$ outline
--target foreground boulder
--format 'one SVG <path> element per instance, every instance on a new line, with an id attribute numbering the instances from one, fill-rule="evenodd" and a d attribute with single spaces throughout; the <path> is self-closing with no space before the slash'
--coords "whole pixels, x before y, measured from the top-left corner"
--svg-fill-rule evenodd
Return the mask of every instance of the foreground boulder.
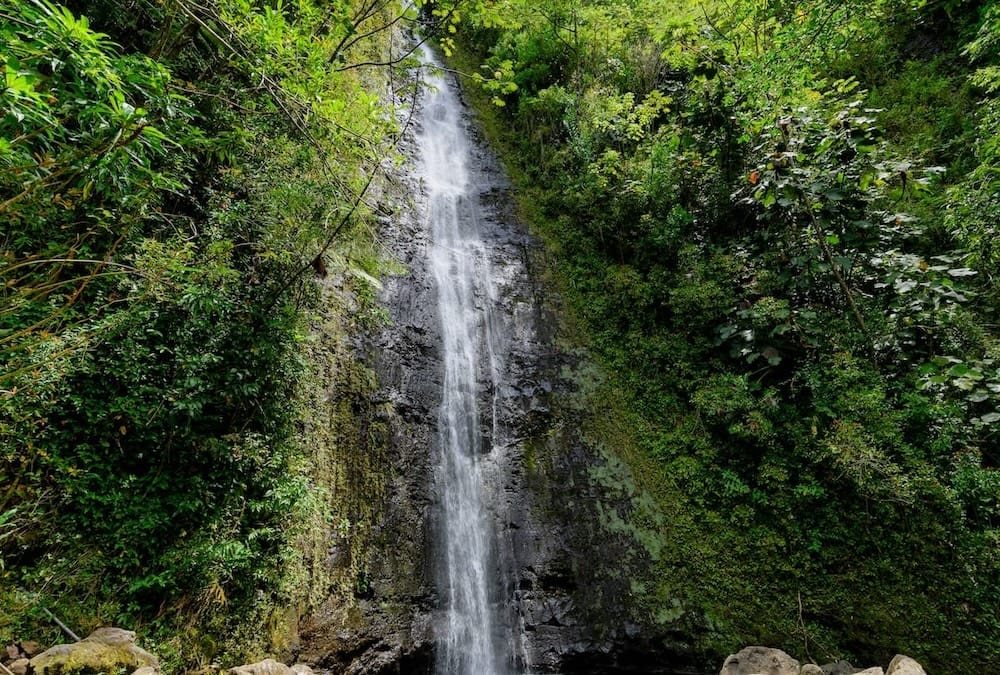
<path id="1" fill-rule="evenodd" d="M 887 675 L 926 675 L 925 671 L 920 664 L 913 659 L 905 655 L 897 654 L 890 663 L 887 671 Z"/>
<path id="2" fill-rule="evenodd" d="M 257 663 L 244 665 L 232 668 L 227 671 L 227 675 L 313 675 L 313 671 L 309 666 L 302 664 L 296 664 L 290 667 L 272 659 L 267 659 Z"/>
<path id="3" fill-rule="evenodd" d="M 158 658 L 135 645 L 135 632 L 117 628 L 103 627 L 97 629 L 86 638 L 74 644 L 57 645 L 41 653 L 30 660 L 31 671 L 36 675 L 60 675 L 81 672 L 113 672 L 119 670 L 133 671 L 147 666 L 158 671 L 159 663 Z"/>
<path id="4" fill-rule="evenodd" d="M 243 665 L 232 668 L 227 671 L 228 675 L 292 675 L 292 669 L 288 666 L 272 659 L 265 659 L 265 660 L 252 664 Z"/>
<path id="5" fill-rule="evenodd" d="M 800 675 L 800 663 L 781 650 L 755 646 L 745 648 L 735 655 L 730 655 L 724 663 L 719 675 Z"/>
<path id="6" fill-rule="evenodd" d="M 763 647 L 747 647 L 738 653 L 728 656 L 719 675 L 928 675 L 921 665 L 913 659 L 904 655 L 898 654 L 891 660 L 887 671 L 880 667 L 871 667 L 866 669 L 856 668 L 846 661 L 839 661 L 823 665 L 807 664 L 800 666 L 799 662 L 781 650 Z"/>

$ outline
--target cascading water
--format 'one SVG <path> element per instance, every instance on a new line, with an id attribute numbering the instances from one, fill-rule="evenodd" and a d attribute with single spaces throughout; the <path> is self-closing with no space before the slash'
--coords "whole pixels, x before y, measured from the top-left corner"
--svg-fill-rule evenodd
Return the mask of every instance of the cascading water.
<path id="1" fill-rule="evenodd" d="M 621 490 L 635 482 L 623 463 L 591 446 L 582 431 L 593 413 L 586 404 L 597 373 L 583 352 L 557 347 L 559 300 L 535 273 L 546 268 L 544 252 L 517 220 L 511 184 L 497 158 L 477 132 L 452 80 L 429 73 L 413 118 L 419 131 L 402 142 L 408 159 L 391 185 L 413 199 L 407 207 L 389 198 L 381 223 L 386 252 L 400 262 L 406 273 L 385 276 L 381 299 L 391 321 L 358 342 L 358 357 L 371 364 L 380 386 L 362 401 L 368 385 L 355 382 L 355 369 L 341 369 L 340 335 L 329 368 L 351 378 L 341 389 L 333 376 L 323 400 L 335 433 L 350 433 L 361 442 L 356 453 L 329 462 L 340 475 L 331 486 L 357 505 L 357 528 L 331 544 L 328 561 L 337 579 L 357 579 L 359 592 L 351 603 L 339 592 L 302 620 L 300 658 L 328 671 L 372 675 L 391 673 L 465 675 L 703 673 L 708 671 L 685 645 L 679 624 L 641 625 L 626 605 L 646 552 L 627 536 L 607 531 L 602 522 L 638 502 Z M 425 52 L 430 71 L 442 72 Z"/>
<path id="2" fill-rule="evenodd" d="M 498 578 L 493 521 L 490 514 L 484 458 L 493 450 L 497 440 L 483 441 L 496 431 L 496 393 L 488 421 L 480 410 L 480 392 L 497 392 L 502 355 L 497 351 L 495 334 L 499 323 L 492 315 L 492 283 L 488 253 L 479 226 L 477 199 L 468 168 L 470 153 L 467 129 L 461 115 L 462 107 L 449 82 L 433 74 L 426 76 L 429 87 L 423 106 L 423 127 L 418 140 L 431 236 L 430 269 L 436 282 L 443 343 L 442 348 L 444 367 L 442 399 L 439 415 L 437 482 L 442 494 L 439 575 L 447 612 L 438 641 L 436 671 L 442 675 L 506 675 L 511 669 L 510 641 L 505 635 L 497 605 L 501 582 Z M 426 62 L 435 66 L 432 54 L 425 53 Z"/>

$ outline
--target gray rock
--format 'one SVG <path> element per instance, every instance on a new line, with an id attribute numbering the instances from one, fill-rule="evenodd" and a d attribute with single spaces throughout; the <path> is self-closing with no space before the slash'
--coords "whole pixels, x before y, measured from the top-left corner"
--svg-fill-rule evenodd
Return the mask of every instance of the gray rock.
<path id="1" fill-rule="evenodd" d="M 85 639 L 73 644 L 57 645 L 36 656 L 30 660 L 30 666 L 35 675 L 41 675 L 87 669 L 108 672 L 123 669 L 133 670 L 147 666 L 158 670 L 159 666 L 158 658 L 135 645 L 135 632 L 109 626 L 97 629 Z"/>
<path id="2" fill-rule="evenodd" d="M 291 666 L 291 671 L 297 675 L 315 675 L 313 670 L 309 665 L 298 663 Z"/>
<path id="3" fill-rule="evenodd" d="M 288 666 L 273 659 L 267 659 L 253 664 L 248 664 L 232 668 L 226 672 L 230 675 L 292 675 L 294 671 Z"/>
<path id="4" fill-rule="evenodd" d="M 845 660 L 838 660 L 838 661 L 826 664 L 824 664 L 821 668 L 824 675 L 852 675 L 858 672 L 860 669 L 855 667 Z"/>
<path id="5" fill-rule="evenodd" d="M 874 667 L 859 671 L 854 675 L 885 675 L 884 670 L 880 667 Z"/>
<path id="6" fill-rule="evenodd" d="M 892 660 L 889 665 L 887 675 L 927 675 L 922 666 L 915 660 L 907 656 L 898 653 Z"/>
<path id="7" fill-rule="evenodd" d="M 734 655 L 730 655 L 724 663 L 719 675 L 799 675 L 800 669 L 800 663 L 781 650 L 757 646 L 752 646 L 744 649 Z"/>
<path id="8" fill-rule="evenodd" d="M 99 627 L 92 632 L 84 641 L 95 641 L 110 646 L 127 646 L 135 643 L 136 635 L 135 631 L 113 627 Z"/>
<path id="9" fill-rule="evenodd" d="M 802 666 L 799 675 L 824 675 L 822 668 L 820 666 L 813 664 L 806 664 Z"/>

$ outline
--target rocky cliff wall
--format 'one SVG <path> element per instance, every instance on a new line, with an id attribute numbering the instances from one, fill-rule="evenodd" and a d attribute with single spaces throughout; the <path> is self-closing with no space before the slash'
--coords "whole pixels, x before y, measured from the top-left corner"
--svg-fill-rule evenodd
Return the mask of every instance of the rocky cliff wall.
<path id="1" fill-rule="evenodd" d="M 487 237 L 488 257 L 496 283 L 490 301 L 498 304 L 505 324 L 501 392 L 483 385 L 482 409 L 498 404 L 485 468 L 499 551 L 497 578 L 504 580 L 511 631 L 510 652 L 518 670 L 542 673 L 703 673 L 683 630 L 653 621 L 629 601 L 646 568 L 647 553 L 631 534 L 607 526 L 628 516 L 635 495 L 620 486 L 633 484 L 627 466 L 587 437 L 592 418 L 611 414 L 591 407 L 601 379 L 582 352 L 563 338 L 558 300 L 545 280 L 545 254 L 518 222 L 509 183 L 470 118 L 478 214 Z M 352 674 L 431 673 L 438 602 L 434 565 L 436 502 L 433 468 L 438 405 L 441 399 L 441 340 L 434 285 L 427 268 L 428 231 L 422 215 L 425 195 L 412 167 L 415 148 L 409 147 L 410 165 L 397 172 L 397 202 L 380 224 L 388 253 L 406 271 L 385 280 L 380 297 L 390 320 L 379 334 L 357 341 L 357 354 L 374 369 L 379 384 L 370 399 L 359 406 L 359 415 L 374 417 L 384 431 L 384 492 L 368 535 L 363 561 L 354 560 L 358 580 L 352 596 L 334 595 L 303 622 L 299 658 L 319 667 Z"/>

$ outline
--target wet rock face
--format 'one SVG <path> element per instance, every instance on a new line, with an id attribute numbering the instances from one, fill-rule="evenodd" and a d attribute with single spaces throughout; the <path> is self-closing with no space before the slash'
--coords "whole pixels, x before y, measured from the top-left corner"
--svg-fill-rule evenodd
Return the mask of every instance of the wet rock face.
<path id="1" fill-rule="evenodd" d="M 494 285 L 479 300 L 494 304 L 499 322 L 492 338 L 500 341 L 501 362 L 481 365 L 482 372 L 500 369 L 499 386 L 483 381 L 479 399 L 488 442 L 483 444 L 482 470 L 489 494 L 485 496 L 495 527 L 496 569 L 513 667 L 520 672 L 573 674 L 698 673 L 681 643 L 634 624 L 622 604 L 629 592 L 627 579 L 605 574 L 629 545 L 601 531 L 588 471 L 596 456 L 579 438 L 580 421 L 556 410 L 558 399 L 575 387 L 560 374 L 576 360 L 555 349 L 556 322 L 544 300 L 548 292 L 534 274 L 541 252 L 516 221 L 510 187 L 496 159 L 478 137 L 472 144 L 473 209 L 485 235 L 485 256 Z M 382 332 L 357 346 L 379 375 L 378 405 L 388 430 L 386 502 L 375 530 L 374 545 L 365 564 L 365 588 L 350 608 L 330 602 L 303 623 L 300 659 L 318 667 L 352 675 L 434 672 L 435 627 L 441 623 L 439 582 L 435 570 L 438 499 L 435 482 L 435 449 L 443 370 L 435 283 L 428 266 L 429 235 L 422 215 L 425 195 L 415 170 L 399 175 L 395 192 L 416 203 L 382 222 L 382 238 L 406 272 L 385 280 L 381 298 L 391 321 Z"/>

